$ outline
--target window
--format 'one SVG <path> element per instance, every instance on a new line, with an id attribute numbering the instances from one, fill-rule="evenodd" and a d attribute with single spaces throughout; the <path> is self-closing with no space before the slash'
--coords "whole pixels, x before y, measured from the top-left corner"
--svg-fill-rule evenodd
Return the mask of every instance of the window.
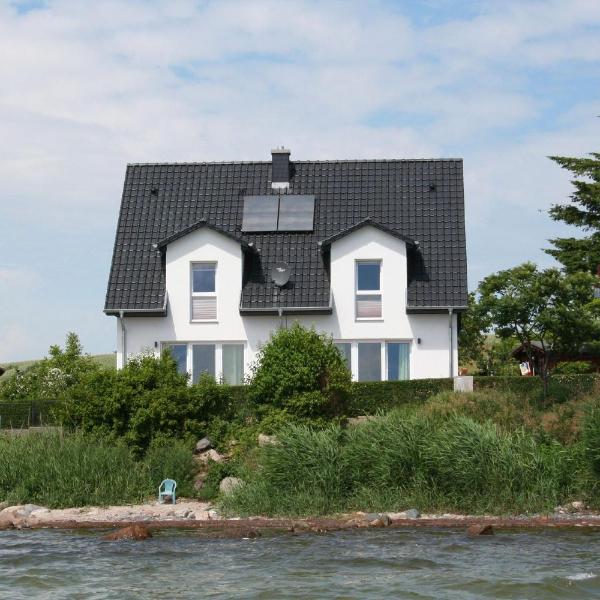
<path id="1" fill-rule="evenodd" d="M 232 385 L 240 385 L 243 383 L 244 371 L 244 346 L 241 344 L 224 344 L 222 347 L 222 374 L 224 383 Z"/>
<path id="2" fill-rule="evenodd" d="M 408 343 L 392 342 L 387 342 L 387 380 L 409 380 L 409 358 L 410 346 Z"/>
<path id="3" fill-rule="evenodd" d="M 216 263 L 212 262 L 208 263 L 192 263 L 191 268 L 191 321 L 213 321 L 217 319 L 216 279 Z"/>
<path id="4" fill-rule="evenodd" d="M 351 347 L 352 347 L 351 343 L 335 343 L 335 345 L 339 351 L 343 358 L 347 369 L 351 372 L 352 369 L 351 364 Z"/>
<path id="5" fill-rule="evenodd" d="M 207 373 L 214 378 L 215 376 L 215 344 L 194 344 L 192 347 L 192 382 L 197 383 L 203 373 Z"/>
<path id="6" fill-rule="evenodd" d="M 367 343 L 358 343 L 358 381 L 381 381 L 381 343 L 378 342 L 374 343 L 369 342 Z"/>
<path id="7" fill-rule="evenodd" d="M 381 266 L 381 261 L 377 260 L 372 260 L 368 261 L 356 261 L 356 319 L 380 319 L 382 316 L 382 302 L 380 278 Z"/>
<path id="8" fill-rule="evenodd" d="M 183 374 L 187 372 L 187 344 L 167 344 L 162 347 L 169 350 L 173 358 L 177 364 L 177 369 L 179 373 Z"/>

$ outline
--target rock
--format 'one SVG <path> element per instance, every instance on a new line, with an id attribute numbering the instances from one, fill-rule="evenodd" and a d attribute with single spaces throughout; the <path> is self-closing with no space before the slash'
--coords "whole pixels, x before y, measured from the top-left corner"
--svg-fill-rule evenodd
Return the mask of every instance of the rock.
<path id="1" fill-rule="evenodd" d="M 193 486 L 195 490 L 198 490 L 203 488 L 205 481 L 203 478 L 199 478 L 195 479 Z"/>
<path id="2" fill-rule="evenodd" d="M 151 532 L 143 525 L 139 524 L 135 524 L 121 529 L 106 535 L 101 539 L 108 541 L 127 540 L 139 540 L 151 538 L 152 536 Z"/>
<path id="3" fill-rule="evenodd" d="M 467 530 L 467 535 L 471 537 L 475 537 L 485 535 L 494 535 L 494 530 L 492 525 L 486 524 L 474 524 L 469 526 Z"/>
<path id="4" fill-rule="evenodd" d="M 275 435 L 258 434 L 258 445 L 260 446 L 277 445 L 278 441 Z"/>
<path id="5" fill-rule="evenodd" d="M 213 520 L 217 520 L 221 518 L 218 512 L 219 511 L 213 510 L 215 509 L 211 509 L 207 511 L 207 513 L 208 519 Z"/>
<path id="6" fill-rule="evenodd" d="M 231 494 L 238 487 L 243 484 L 242 480 L 236 477 L 226 477 L 219 483 L 219 489 L 222 494 L 227 495 Z"/>
<path id="7" fill-rule="evenodd" d="M 213 449 L 209 449 L 198 456 L 198 460 L 202 463 L 207 464 L 211 461 L 215 462 L 220 463 L 224 462 L 225 457 L 217 452 L 217 451 Z"/>
<path id="8" fill-rule="evenodd" d="M 569 504 L 569 508 L 576 512 L 580 512 L 584 510 L 585 510 L 586 507 L 583 501 L 574 501 Z"/>
<path id="9" fill-rule="evenodd" d="M 309 524 L 305 522 L 301 521 L 293 521 L 290 527 L 290 531 L 293 532 L 306 531 L 310 531 L 311 528 Z"/>
<path id="10" fill-rule="evenodd" d="M 194 452 L 198 454 L 206 451 L 212 448 L 212 442 L 209 437 L 205 437 L 200 440 L 196 444 Z"/>

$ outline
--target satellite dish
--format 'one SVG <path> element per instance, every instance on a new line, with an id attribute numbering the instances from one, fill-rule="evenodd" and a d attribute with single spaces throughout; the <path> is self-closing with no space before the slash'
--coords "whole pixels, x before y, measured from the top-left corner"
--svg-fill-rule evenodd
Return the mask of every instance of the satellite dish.
<path id="1" fill-rule="evenodd" d="M 274 265 L 271 271 L 271 279 L 278 287 L 282 287 L 287 284 L 290 278 L 291 271 L 290 267 L 287 263 L 283 262 L 279 262 Z"/>

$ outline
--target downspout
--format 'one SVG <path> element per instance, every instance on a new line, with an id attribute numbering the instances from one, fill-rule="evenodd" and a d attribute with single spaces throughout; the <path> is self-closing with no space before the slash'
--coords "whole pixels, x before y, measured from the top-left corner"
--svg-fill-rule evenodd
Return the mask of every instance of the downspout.
<path id="1" fill-rule="evenodd" d="M 449 375 L 451 378 L 454 377 L 454 354 L 453 349 L 454 343 L 453 320 L 453 308 L 449 306 L 448 310 L 449 314 L 449 340 L 450 344 L 449 361 Z"/>
<path id="2" fill-rule="evenodd" d="M 127 354 L 126 353 L 126 329 L 124 321 L 124 311 L 120 309 L 119 314 L 119 320 L 121 331 L 122 355 L 122 368 L 125 367 Z"/>

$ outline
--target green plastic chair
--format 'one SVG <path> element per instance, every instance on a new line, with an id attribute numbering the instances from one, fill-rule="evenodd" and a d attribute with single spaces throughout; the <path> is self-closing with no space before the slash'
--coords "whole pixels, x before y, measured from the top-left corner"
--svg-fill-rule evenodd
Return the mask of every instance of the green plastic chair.
<path id="1" fill-rule="evenodd" d="M 170 479 L 166 479 L 161 482 L 159 487 L 158 498 L 159 503 L 165 503 L 165 497 L 170 497 L 172 501 L 172 505 L 176 503 L 176 492 L 177 484 L 175 480 Z"/>

